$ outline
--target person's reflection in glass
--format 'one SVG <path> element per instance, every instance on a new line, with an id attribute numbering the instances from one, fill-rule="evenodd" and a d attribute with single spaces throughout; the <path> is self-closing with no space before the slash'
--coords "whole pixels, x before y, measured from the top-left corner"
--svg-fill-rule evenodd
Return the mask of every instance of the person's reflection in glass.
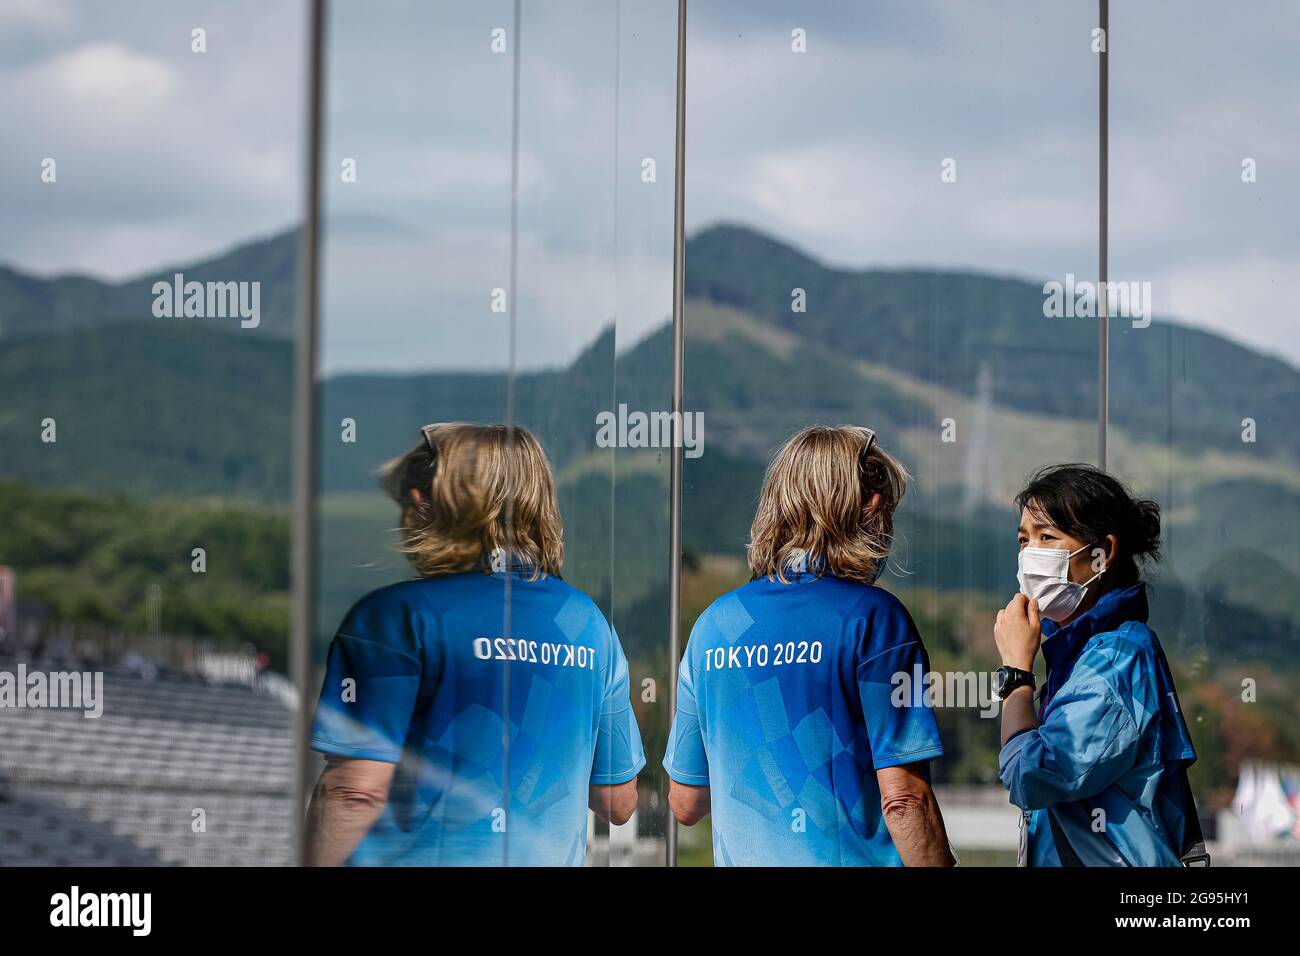
<path id="1" fill-rule="evenodd" d="M 585 855 L 588 807 L 616 825 L 629 821 L 637 802 L 636 777 L 646 760 L 630 703 L 628 666 L 617 635 L 592 600 L 560 579 L 562 532 L 551 469 L 542 448 L 526 429 L 451 423 L 425 426 L 421 445 L 384 468 L 386 489 L 400 505 L 403 546 L 420 577 L 373 591 L 349 610 L 332 643 L 310 743 L 329 760 L 313 794 L 307 820 L 308 861 L 314 865 L 582 865 Z"/>
<path id="2" fill-rule="evenodd" d="M 1159 558 L 1160 512 L 1156 502 L 1134 498 L 1116 478 L 1088 464 L 1045 467 L 1017 495 L 1020 591 L 996 617 L 995 641 L 1003 663 L 997 674 L 997 693 L 1003 700 L 999 773 L 1013 803 L 1023 810 L 1021 864 L 1031 866 L 1178 866 L 1182 862 L 1208 862 L 1186 771 L 1196 757 L 1164 651 L 1147 622 L 1150 610 L 1138 563 Z M 1046 682 L 1035 704 L 1033 667 L 1041 645 L 1046 664 Z"/>
<path id="3" fill-rule="evenodd" d="M 711 812 L 715 865 L 952 865 L 953 860 L 938 804 L 929 785 L 928 762 L 944 753 L 929 699 L 925 693 L 895 695 L 901 677 L 923 691 L 929 669 L 927 654 L 909 613 L 894 595 L 873 585 L 893 547 L 893 514 L 906 490 L 908 474 L 865 427 L 813 427 L 797 433 L 774 458 L 766 475 L 747 553 L 753 580 L 713 602 L 696 621 L 681 665 L 676 714 L 663 764 L 670 778 L 670 807 L 681 824 L 692 825 Z"/>

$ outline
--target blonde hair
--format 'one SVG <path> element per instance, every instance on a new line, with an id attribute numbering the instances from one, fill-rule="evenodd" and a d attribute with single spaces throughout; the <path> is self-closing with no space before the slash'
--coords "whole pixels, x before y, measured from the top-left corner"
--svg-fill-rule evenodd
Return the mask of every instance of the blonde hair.
<path id="1" fill-rule="evenodd" d="M 789 584 L 786 572 L 806 556 L 810 570 L 822 570 L 841 578 L 873 583 L 893 547 L 893 515 L 906 491 L 909 476 L 904 466 L 880 447 L 872 430 L 857 426 L 813 426 L 796 433 L 773 458 L 767 470 L 747 549 L 749 564 L 755 578 L 768 576 Z M 875 508 L 870 503 L 877 492 L 881 497 Z"/>
<path id="2" fill-rule="evenodd" d="M 543 574 L 559 575 L 563 559 L 562 529 L 552 473 L 544 451 L 533 435 L 523 428 L 456 422 L 425 426 L 425 442 L 380 469 L 385 490 L 401 507 L 402 548 L 423 578 L 480 569 L 489 573 L 491 553 L 498 548 L 527 565 L 534 580 Z M 411 494 L 418 489 L 419 501 Z"/>

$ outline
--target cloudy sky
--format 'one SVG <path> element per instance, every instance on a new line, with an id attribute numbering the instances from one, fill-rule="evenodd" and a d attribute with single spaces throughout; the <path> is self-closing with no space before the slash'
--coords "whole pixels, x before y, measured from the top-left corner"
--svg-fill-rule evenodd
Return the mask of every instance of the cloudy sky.
<path id="1" fill-rule="evenodd" d="M 1096 60 L 1090 49 L 1093 4 L 1072 0 L 826 0 L 816 3 L 692 0 L 688 49 L 688 230 L 723 220 L 751 224 L 837 265 L 970 268 L 1042 281 L 1096 272 Z M 43 275 L 80 271 L 112 279 L 203 257 L 295 223 L 301 214 L 305 10 L 301 2 L 0 0 L 0 261 Z M 330 368 L 499 365 L 506 353 L 503 320 L 490 309 L 492 290 L 508 285 L 511 57 L 492 50 L 492 30 L 511 27 L 510 3 L 388 1 L 332 5 L 326 161 L 326 361 Z M 1261 0 L 1227 18 L 1211 0 L 1123 0 L 1112 5 L 1111 278 L 1151 282 L 1156 312 L 1210 327 L 1300 364 L 1293 289 L 1300 277 L 1300 83 L 1300 5 Z M 670 307 L 675 13 L 674 0 L 526 2 L 520 46 L 519 363 L 532 366 L 566 361 L 612 321 L 625 345 L 664 320 Z M 44 158 L 57 160 L 57 183 L 39 181 Z M 207 53 L 191 52 L 193 29 L 206 30 Z M 941 182 L 941 162 L 956 160 L 957 182 Z M 1253 158 L 1259 181 L 1242 183 L 1241 163 Z M 791 51 L 793 29 L 806 32 L 806 53 Z M 344 161 L 356 161 L 356 183 L 340 180 Z"/>

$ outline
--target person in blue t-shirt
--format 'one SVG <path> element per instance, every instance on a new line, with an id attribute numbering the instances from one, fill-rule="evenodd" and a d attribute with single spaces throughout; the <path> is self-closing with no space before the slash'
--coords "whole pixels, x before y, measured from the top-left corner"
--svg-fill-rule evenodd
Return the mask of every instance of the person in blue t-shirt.
<path id="1" fill-rule="evenodd" d="M 591 599 L 559 578 L 564 547 L 553 479 L 543 449 L 526 429 L 451 423 L 425 426 L 421 445 L 386 468 L 386 489 L 400 505 L 403 548 L 421 577 L 370 592 L 347 613 L 330 647 L 310 744 L 328 760 L 313 794 L 307 820 L 308 861 L 318 865 L 582 865 L 585 856 L 588 808 L 615 824 L 627 823 L 637 803 L 636 778 L 646 759 L 630 701 L 628 665 L 617 635 Z"/>
<path id="2" fill-rule="evenodd" d="M 995 640 L 1003 663 L 995 683 L 1003 701 L 999 773 L 1013 804 L 1022 809 L 1022 866 L 1172 866 L 1208 861 L 1186 772 L 1196 757 L 1163 648 L 1147 622 L 1150 609 L 1137 562 L 1159 558 L 1160 516 L 1156 502 L 1135 499 L 1116 478 L 1090 465 L 1066 464 L 1041 469 L 1017 496 L 1020 591 L 996 617 Z M 1040 646 L 1046 663 L 1046 680 L 1036 707 L 1034 665 Z"/>
<path id="3" fill-rule="evenodd" d="M 901 681 L 929 671 L 926 651 L 909 613 L 896 597 L 873 584 L 891 550 L 894 513 L 906 489 L 907 471 L 881 448 L 870 428 L 816 426 L 797 433 L 774 458 L 766 475 L 747 553 L 753 580 L 713 602 L 696 621 L 681 663 L 676 711 L 663 764 L 670 778 L 669 804 L 678 821 L 691 826 L 710 812 L 716 865 L 953 865 L 940 810 L 929 785 L 928 762 L 944 753 L 928 696 L 896 693 Z"/>

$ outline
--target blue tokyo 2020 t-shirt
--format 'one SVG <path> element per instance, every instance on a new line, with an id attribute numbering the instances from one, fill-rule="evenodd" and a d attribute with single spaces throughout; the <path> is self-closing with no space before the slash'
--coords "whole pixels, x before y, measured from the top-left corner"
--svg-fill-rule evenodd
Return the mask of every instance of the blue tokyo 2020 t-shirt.
<path id="1" fill-rule="evenodd" d="M 589 597 L 553 576 L 530 581 L 518 566 L 498 573 L 472 572 L 395 584 L 372 592 L 351 608 L 332 643 L 311 739 L 312 748 L 328 754 L 398 763 L 384 813 L 348 861 L 354 865 L 582 865 L 585 855 L 589 784 L 619 784 L 633 779 L 645 763 L 640 734 L 630 704 L 628 666 L 617 635 Z M 510 584 L 510 634 L 503 635 L 507 576 Z"/>
<path id="2" fill-rule="evenodd" d="M 672 779 L 682 784 L 710 787 L 714 859 L 716 865 L 902 865 L 882 817 L 876 770 L 940 757 L 943 752 L 934 716 L 924 694 L 893 692 L 928 669 L 927 655 L 910 615 L 896 597 L 879 587 L 803 572 L 790 575 L 791 584 L 763 577 L 717 599 L 696 621 L 681 665 L 677 709 L 663 765 Z"/>

